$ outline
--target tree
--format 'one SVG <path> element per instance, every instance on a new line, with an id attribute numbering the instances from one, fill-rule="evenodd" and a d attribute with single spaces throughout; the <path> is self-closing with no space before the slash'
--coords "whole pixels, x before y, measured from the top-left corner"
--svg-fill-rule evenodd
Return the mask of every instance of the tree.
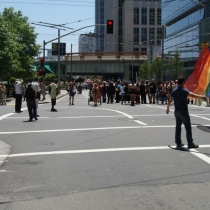
<path id="1" fill-rule="evenodd" d="M 0 15 L 0 74 L 0 78 L 9 78 L 13 76 L 19 78 L 29 77 L 31 75 L 32 77 L 34 73 L 30 65 L 34 62 L 34 57 L 38 55 L 40 46 L 36 44 L 36 39 L 37 35 L 34 31 L 34 27 L 31 27 L 28 22 L 28 18 L 23 16 L 21 11 L 15 12 L 13 8 L 5 8 L 3 12 Z"/>
<path id="2" fill-rule="evenodd" d="M 140 78 L 141 80 L 145 80 L 148 79 L 148 78 L 150 74 L 150 67 L 147 61 L 145 60 L 141 66 L 139 68 L 139 72 Z"/>
<path id="3" fill-rule="evenodd" d="M 168 67 L 172 77 L 173 77 L 174 80 L 176 80 L 179 75 L 185 75 L 186 72 L 184 68 L 184 63 L 181 59 L 179 54 L 178 51 L 176 51 L 173 57 L 169 57 L 168 62 Z"/>
<path id="4" fill-rule="evenodd" d="M 155 76 L 157 81 L 161 81 L 161 71 L 163 71 L 163 77 L 165 74 L 165 69 L 162 69 L 162 60 L 159 58 L 157 58 L 153 60 L 151 64 L 150 69 L 152 75 Z"/>

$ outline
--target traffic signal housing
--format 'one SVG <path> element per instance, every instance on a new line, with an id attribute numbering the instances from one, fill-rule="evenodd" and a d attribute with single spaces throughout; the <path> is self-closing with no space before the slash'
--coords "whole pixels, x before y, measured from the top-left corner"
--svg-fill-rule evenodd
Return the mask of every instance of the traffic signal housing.
<path id="1" fill-rule="evenodd" d="M 113 20 L 107 20 L 107 34 L 113 34 Z"/>
<path id="2" fill-rule="evenodd" d="M 43 76 L 44 75 L 44 71 L 40 71 L 40 70 L 36 72 L 37 76 Z"/>
<path id="3" fill-rule="evenodd" d="M 39 58 L 41 67 L 42 69 L 44 66 L 44 58 L 42 57 Z"/>

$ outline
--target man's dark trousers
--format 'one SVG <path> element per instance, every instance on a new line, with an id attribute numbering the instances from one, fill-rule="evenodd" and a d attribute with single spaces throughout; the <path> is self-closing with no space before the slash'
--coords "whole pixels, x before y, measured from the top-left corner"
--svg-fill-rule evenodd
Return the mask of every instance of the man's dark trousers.
<path id="1" fill-rule="evenodd" d="M 27 101 L 28 112 L 29 114 L 29 118 L 32 119 L 37 116 L 36 103 L 36 101 L 34 100 L 31 100 Z"/>
<path id="2" fill-rule="evenodd" d="M 185 125 L 187 141 L 188 141 L 188 145 L 191 145 L 193 141 L 192 136 L 191 120 L 190 119 L 189 112 L 187 111 L 176 111 L 174 112 L 176 121 L 175 138 L 175 142 L 178 146 L 179 145 L 182 143 L 181 140 L 181 129 L 182 123 Z"/>
<path id="3" fill-rule="evenodd" d="M 21 111 L 22 99 L 22 94 L 16 94 L 15 106 L 15 110 L 16 112 L 20 112 Z"/>

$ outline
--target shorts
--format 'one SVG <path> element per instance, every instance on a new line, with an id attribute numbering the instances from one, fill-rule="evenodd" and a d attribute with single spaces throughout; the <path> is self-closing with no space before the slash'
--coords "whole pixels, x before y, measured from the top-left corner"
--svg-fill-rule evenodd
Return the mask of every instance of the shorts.
<path id="1" fill-rule="evenodd" d="M 56 105 L 56 99 L 51 99 L 51 103 L 53 106 Z"/>

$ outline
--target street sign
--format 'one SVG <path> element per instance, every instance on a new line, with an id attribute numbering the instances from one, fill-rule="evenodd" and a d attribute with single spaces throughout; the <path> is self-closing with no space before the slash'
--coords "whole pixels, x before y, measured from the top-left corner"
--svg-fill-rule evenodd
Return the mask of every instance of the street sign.
<path id="1" fill-rule="evenodd" d="M 66 55 L 66 43 L 60 43 L 60 55 L 63 55 L 61 56 Z M 52 43 L 52 55 L 58 55 L 58 43 Z"/>

